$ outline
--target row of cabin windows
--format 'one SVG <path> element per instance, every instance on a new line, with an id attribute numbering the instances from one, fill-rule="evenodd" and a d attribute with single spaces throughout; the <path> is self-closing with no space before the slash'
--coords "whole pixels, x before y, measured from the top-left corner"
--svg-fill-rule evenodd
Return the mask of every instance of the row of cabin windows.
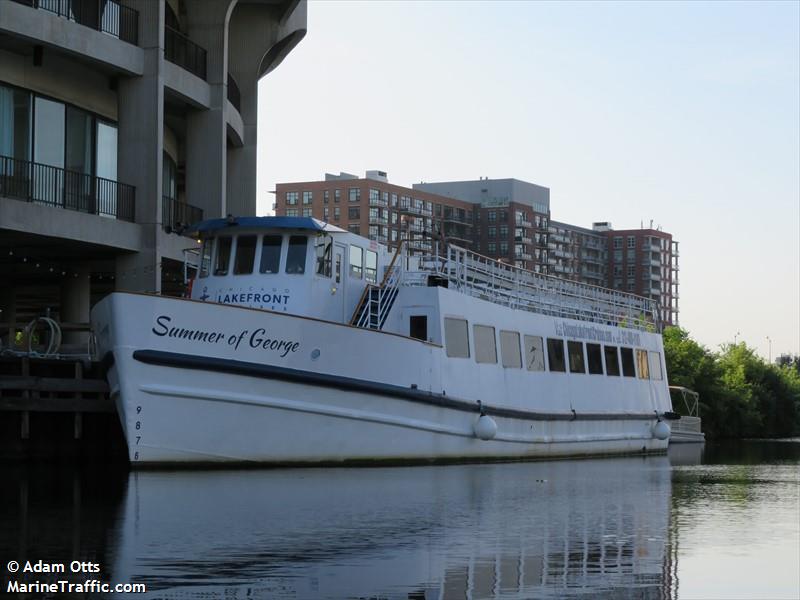
<path id="1" fill-rule="evenodd" d="M 280 272 L 284 235 L 263 235 L 259 244 L 259 235 L 241 235 L 236 237 L 235 242 L 232 236 L 221 236 L 217 238 L 208 238 L 203 244 L 200 277 L 206 277 L 212 273 L 216 276 L 226 276 L 231 270 L 234 275 L 252 274 L 256 263 L 257 254 L 260 249 L 258 272 L 262 274 L 275 274 Z M 350 249 L 350 276 L 373 283 L 377 282 L 377 253 L 351 244 Z M 299 275 L 305 274 L 308 237 L 300 235 L 289 236 L 284 267 L 284 273 Z M 332 253 L 333 245 L 330 237 L 324 236 L 315 245 L 315 274 L 330 278 L 332 274 Z M 335 278 L 338 283 L 341 279 L 341 256 L 336 256 Z"/>
<path id="2" fill-rule="evenodd" d="M 544 338 L 540 336 L 522 335 L 515 331 L 500 330 L 499 334 L 500 350 L 500 362 L 504 368 L 523 368 L 523 362 L 528 371 L 568 372 L 582 374 L 635 377 L 658 380 L 663 379 L 660 353 L 641 349 L 575 341 L 568 341 L 558 338 Z M 444 318 L 445 345 L 448 358 L 470 358 L 469 327 L 465 319 Z M 477 363 L 498 364 L 498 359 L 495 327 L 474 323 L 473 330 L 474 356 Z M 524 356 L 520 351 L 520 341 L 522 341 Z"/>

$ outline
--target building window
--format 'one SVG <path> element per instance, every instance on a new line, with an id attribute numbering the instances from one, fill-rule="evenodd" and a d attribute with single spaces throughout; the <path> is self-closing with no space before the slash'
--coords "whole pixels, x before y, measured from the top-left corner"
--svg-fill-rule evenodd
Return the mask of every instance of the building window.
<path id="1" fill-rule="evenodd" d="M 330 195 L 329 190 L 324 190 L 323 193 L 323 202 L 324 204 L 328 204 L 329 203 Z"/>
<path id="2" fill-rule="evenodd" d="M 497 221 L 497 211 L 493 210 L 489 210 L 487 216 L 488 222 L 492 223 Z"/>
<path id="3" fill-rule="evenodd" d="M 304 217 L 312 217 L 313 208 L 304 208 L 302 211 L 303 218 Z"/>
<path id="4" fill-rule="evenodd" d="M 356 223 L 351 223 L 349 224 L 348 225 L 348 231 L 357 235 L 360 235 L 360 224 Z"/>
<path id="5" fill-rule="evenodd" d="M 620 265 L 615 265 L 614 268 L 614 276 L 617 277 L 622 277 L 622 266 Z"/>
<path id="6" fill-rule="evenodd" d="M 487 245 L 487 252 L 490 254 L 496 254 L 497 249 L 496 247 L 496 243 L 494 242 L 489 242 Z"/>
<path id="7" fill-rule="evenodd" d="M 475 349 L 475 359 L 477 363 L 482 363 L 497 364 L 496 345 L 494 327 L 476 324 L 473 328 L 473 334 Z"/>
<path id="8" fill-rule="evenodd" d="M 349 188 L 349 202 L 360 202 L 360 192 L 361 192 L 360 188 Z"/>
<path id="9" fill-rule="evenodd" d="M 380 197 L 380 193 L 379 190 L 370 188 L 372 189 L 369 189 L 369 199 L 370 203 L 375 203 L 379 202 Z"/>
<path id="10" fill-rule="evenodd" d="M 508 253 L 509 246 L 508 242 L 500 242 L 500 254 L 503 255 L 507 255 Z"/>
<path id="11" fill-rule="evenodd" d="M 341 199 L 341 190 L 339 189 L 335 189 L 334 192 L 334 203 L 339 203 Z"/>
<path id="12" fill-rule="evenodd" d="M 496 237 L 497 229 L 495 226 L 489 226 L 487 229 L 487 234 L 489 238 L 494 238 Z"/>
<path id="13" fill-rule="evenodd" d="M 469 358 L 470 354 L 469 348 L 468 329 L 468 324 L 465 319 L 461 319 L 445 317 L 444 322 L 445 343 L 447 356 L 458 358 Z"/>
<path id="14" fill-rule="evenodd" d="M 358 207 L 350 207 L 348 210 L 348 217 L 351 221 L 352 220 L 360 219 L 360 208 Z"/>
<path id="15" fill-rule="evenodd" d="M 298 203 L 299 193 L 299 192 L 295 191 L 291 192 L 285 192 L 285 200 L 287 205 L 295 205 Z"/>
<path id="16" fill-rule="evenodd" d="M 635 249 L 636 245 L 636 240 L 635 236 L 628 236 L 627 241 L 627 248 L 630 249 Z"/>
<path id="17" fill-rule="evenodd" d="M 313 192 L 309 191 L 303 191 L 303 203 L 304 205 L 311 204 L 313 201 Z"/>
<path id="18" fill-rule="evenodd" d="M 627 269 L 627 279 L 631 279 L 635 278 L 635 266 L 628 266 Z M 615 269 L 616 271 L 616 266 Z"/>
<path id="19" fill-rule="evenodd" d="M 392 207 L 396 207 L 398 202 L 398 195 L 394 193 L 392 193 L 391 196 L 391 205 Z"/>
<path id="20" fill-rule="evenodd" d="M 286 216 L 289 217 L 297 217 L 298 215 L 298 209 L 286 209 Z"/>
<path id="21" fill-rule="evenodd" d="M 340 214 L 341 212 L 340 207 L 336 206 L 338 207 L 334 207 L 334 220 L 338 221 L 340 218 Z"/>
<path id="22" fill-rule="evenodd" d="M 622 250 L 615 250 L 614 253 L 614 261 L 617 262 L 621 262 L 623 261 L 623 257 Z"/>
<path id="23" fill-rule="evenodd" d="M 622 237 L 614 237 L 613 240 L 613 249 L 617 250 L 622 248 Z"/>
<path id="24" fill-rule="evenodd" d="M 500 227 L 499 234 L 501 238 L 507 238 L 508 236 L 508 226 L 506 225 L 501 225 Z"/>
<path id="25" fill-rule="evenodd" d="M 323 210 L 323 217 L 326 222 L 328 221 L 329 217 L 329 209 L 328 207 L 324 207 Z"/>

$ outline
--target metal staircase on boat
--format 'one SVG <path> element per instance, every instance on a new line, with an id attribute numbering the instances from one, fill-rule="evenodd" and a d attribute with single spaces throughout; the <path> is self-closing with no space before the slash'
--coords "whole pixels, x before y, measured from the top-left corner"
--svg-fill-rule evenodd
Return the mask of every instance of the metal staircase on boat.
<path id="1" fill-rule="evenodd" d="M 386 271 L 383 280 L 380 285 L 369 284 L 365 289 L 349 324 L 354 326 L 378 330 L 382 329 L 398 294 L 401 280 L 401 267 L 402 261 L 398 263 L 398 256 L 402 253 L 399 247 Z"/>

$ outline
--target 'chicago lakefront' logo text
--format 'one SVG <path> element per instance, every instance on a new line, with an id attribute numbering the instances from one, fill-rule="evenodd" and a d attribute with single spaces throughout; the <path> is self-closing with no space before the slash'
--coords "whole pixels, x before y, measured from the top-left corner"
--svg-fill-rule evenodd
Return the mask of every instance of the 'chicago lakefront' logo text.
<path id="1" fill-rule="evenodd" d="M 219 344 L 226 344 L 234 349 L 238 350 L 243 341 L 251 348 L 265 350 L 278 353 L 281 357 L 285 357 L 290 353 L 296 353 L 300 346 L 300 342 L 293 340 L 276 339 L 269 336 L 264 328 L 257 328 L 251 332 L 247 329 L 237 332 L 213 331 L 180 327 L 172 325 L 172 317 L 165 315 L 159 315 L 155 320 L 155 324 L 152 331 L 156 336 L 181 339 L 189 341 L 218 345 Z"/>

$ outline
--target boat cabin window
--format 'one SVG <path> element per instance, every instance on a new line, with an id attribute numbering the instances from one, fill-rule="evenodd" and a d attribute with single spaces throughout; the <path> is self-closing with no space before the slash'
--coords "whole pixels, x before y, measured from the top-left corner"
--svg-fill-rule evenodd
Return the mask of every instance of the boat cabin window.
<path id="1" fill-rule="evenodd" d="M 328 236 L 318 239 L 315 249 L 316 261 L 316 274 L 319 275 L 330 278 L 331 276 L 332 248 L 333 248 L 332 239 Z"/>
<path id="2" fill-rule="evenodd" d="M 445 344 L 448 357 L 469 358 L 470 354 L 469 348 L 468 331 L 468 325 L 466 319 L 446 318 L 444 320 Z"/>
<path id="3" fill-rule="evenodd" d="M 526 361 L 526 369 L 529 371 L 544 371 L 545 367 L 545 363 L 542 337 L 525 335 L 524 338 Z"/>
<path id="4" fill-rule="evenodd" d="M 648 353 L 649 357 L 650 374 L 652 379 L 657 380 L 662 380 L 663 377 L 661 365 L 661 356 L 659 352 L 652 352 L 652 351 Z"/>
<path id="5" fill-rule="evenodd" d="M 253 235 L 237 236 L 236 251 L 234 263 L 234 274 L 251 274 L 253 271 L 255 256 L 257 236 Z"/>
<path id="6" fill-rule="evenodd" d="M 519 333 L 511 331 L 500 330 L 500 342 L 502 366 L 508 368 L 521 368 L 520 341 Z"/>
<path id="7" fill-rule="evenodd" d="M 214 275 L 219 276 L 227 275 L 231 251 L 232 239 L 230 236 L 222 236 L 218 238 L 216 250 L 216 257 Z"/>
<path id="8" fill-rule="evenodd" d="M 427 341 L 427 315 L 412 315 L 409 320 L 409 336 L 412 338 Z"/>
<path id="9" fill-rule="evenodd" d="M 305 268 L 308 236 L 290 236 L 286 262 L 285 272 L 288 274 L 305 274 Z"/>
<path id="10" fill-rule="evenodd" d="M 630 348 L 621 347 L 620 351 L 622 366 L 622 371 L 624 376 L 629 377 L 634 377 L 636 376 L 633 357 L 633 350 Z"/>
<path id="11" fill-rule="evenodd" d="M 475 349 L 475 360 L 479 363 L 486 363 L 497 364 L 497 359 L 495 333 L 494 327 L 476 324 L 473 328 L 473 334 Z"/>
<path id="12" fill-rule="evenodd" d="M 363 266 L 363 248 L 352 245 L 350 247 L 350 276 L 360 279 L 362 278 Z"/>
<path id="13" fill-rule="evenodd" d="M 548 354 L 549 370 L 555 372 L 565 372 L 566 370 L 563 340 L 559 339 L 547 338 L 547 344 Z"/>
<path id="14" fill-rule="evenodd" d="M 600 344 L 587 343 L 586 345 L 588 366 L 588 370 L 590 374 L 603 374 L 602 353 Z"/>
<path id="15" fill-rule="evenodd" d="M 260 262 L 259 272 L 263 274 L 274 274 L 279 272 L 282 241 L 282 236 L 278 235 L 265 235 L 263 239 Z"/>
<path id="16" fill-rule="evenodd" d="M 201 252 L 200 266 L 199 273 L 199 277 L 203 278 L 209 275 L 215 238 L 211 237 L 204 240 Z"/>
<path id="17" fill-rule="evenodd" d="M 366 250 L 365 253 L 365 263 L 364 272 L 366 281 L 373 283 L 377 283 L 377 265 L 378 263 L 377 252 Z"/>
<path id="18" fill-rule="evenodd" d="M 342 254 L 337 252 L 335 260 L 335 279 L 336 283 L 340 283 L 341 279 L 342 261 Z"/>
<path id="19" fill-rule="evenodd" d="M 620 376 L 620 367 L 617 349 L 617 346 L 604 346 L 604 354 L 606 370 L 607 375 L 612 376 Z"/>
<path id="20" fill-rule="evenodd" d="M 649 368 L 647 350 L 637 349 L 636 351 L 636 355 L 639 378 L 644 379 L 649 379 Z"/>
<path id="21" fill-rule="evenodd" d="M 585 375 L 586 371 L 583 352 L 583 343 L 576 341 L 569 341 L 568 343 L 569 367 L 570 373 L 581 373 Z"/>

